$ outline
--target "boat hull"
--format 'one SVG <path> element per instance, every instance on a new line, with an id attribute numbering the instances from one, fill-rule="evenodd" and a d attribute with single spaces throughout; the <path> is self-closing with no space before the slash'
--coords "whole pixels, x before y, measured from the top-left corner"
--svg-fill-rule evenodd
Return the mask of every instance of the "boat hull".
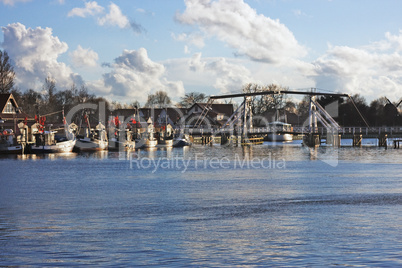
<path id="1" fill-rule="evenodd" d="M 76 142 L 75 147 L 76 150 L 81 151 L 98 151 L 107 150 L 108 146 L 108 142 L 106 141 L 102 141 L 98 140 L 90 141 L 82 140 L 78 139 Z"/>
<path id="2" fill-rule="evenodd" d="M 293 135 L 291 134 L 285 133 L 281 134 L 275 133 L 273 134 L 268 134 L 267 136 L 267 140 L 270 141 L 279 142 L 288 141 L 292 141 L 293 139 Z"/>
<path id="3" fill-rule="evenodd" d="M 171 139 L 167 139 L 169 140 L 160 140 L 157 145 L 157 147 L 172 147 L 173 145 L 173 140 Z"/>
<path id="4" fill-rule="evenodd" d="M 136 141 L 135 147 L 136 149 L 145 148 L 152 148 L 156 147 L 158 143 L 156 139 L 155 140 L 151 140 L 147 139 L 146 140 L 142 140 Z"/>
<path id="5" fill-rule="evenodd" d="M 191 146 L 191 142 L 188 141 L 184 139 L 177 139 L 179 140 L 174 140 L 173 145 L 173 147 L 180 147 Z"/>
<path id="6" fill-rule="evenodd" d="M 22 154 L 23 150 L 23 149 L 22 145 L 16 145 L 14 146 L 0 147 L 0 154 Z"/>
<path id="7" fill-rule="evenodd" d="M 48 145 L 38 145 L 40 146 L 35 145 L 31 145 L 30 149 L 32 153 L 37 153 L 35 154 L 42 153 L 63 153 L 72 152 L 76 142 L 76 140 L 69 140 L 67 141 L 57 142 L 56 144 Z"/>

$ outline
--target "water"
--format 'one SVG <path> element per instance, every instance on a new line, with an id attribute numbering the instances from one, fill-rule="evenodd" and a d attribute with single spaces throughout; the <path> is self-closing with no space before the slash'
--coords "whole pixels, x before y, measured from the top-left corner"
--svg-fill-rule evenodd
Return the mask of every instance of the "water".
<path id="1" fill-rule="evenodd" d="M 315 149 L 302 148 L 298 142 L 287 144 L 266 143 L 262 146 L 244 147 L 197 146 L 165 150 L 142 150 L 133 155 L 108 152 L 91 154 L 67 154 L 43 156 L 7 157 L 0 158 L 0 266 L 124 266 L 225 267 L 248 266 L 254 267 L 291 266 L 356 266 L 393 267 L 402 266 L 402 197 L 401 150 L 372 147 L 331 149 L 323 147 Z"/>

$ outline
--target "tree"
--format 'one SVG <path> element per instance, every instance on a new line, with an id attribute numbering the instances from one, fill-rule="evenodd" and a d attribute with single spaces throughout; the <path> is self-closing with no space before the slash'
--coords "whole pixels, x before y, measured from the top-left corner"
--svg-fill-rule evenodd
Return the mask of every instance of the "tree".
<path id="1" fill-rule="evenodd" d="M 10 59 L 7 52 L 5 50 L 4 52 L 0 50 L 0 93 L 9 93 L 13 87 L 14 86 L 14 82 L 15 74 L 13 67 L 10 62 Z"/>
<path id="2" fill-rule="evenodd" d="M 248 98 L 251 100 L 250 104 L 252 112 L 255 115 L 261 114 L 267 111 L 275 111 L 284 108 L 286 101 L 286 97 L 282 94 L 268 94 L 266 95 L 252 96 Z M 261 86 L 256 84 L 248 83 L 243 88 L 243 93 L 253 93 L 270 91 L 273 92 L 273 91 L 288 90 L 277 85 L 272 84 L 265 86 Z"/>
<path id="3" fill-rule="evenodd" d="M 170 98 L 165 91 L 158 91 L 154 94 L 149 94 L 148 97 L 145 107 L 150 107 L 161 108 L 165 107 L 170 104 L 171 104 L 171 100 Z"/>
<path id="4" fill-rule="evenodd" d="M 192 106 L 195 103 L 201 103 L 206 101 L 206 95 L 203 93 L 193 92 L 191 92 L 184 95 L 186 96 L 182 97 L 181 96 L 181 101 L 179 102 L 179 106 L 184 108 L 188 108 Z"/>

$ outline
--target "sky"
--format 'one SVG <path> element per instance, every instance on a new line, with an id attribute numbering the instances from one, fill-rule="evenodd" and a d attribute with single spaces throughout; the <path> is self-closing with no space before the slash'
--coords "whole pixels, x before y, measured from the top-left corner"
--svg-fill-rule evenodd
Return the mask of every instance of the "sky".
<path id="1" fill-rule="evenodd" d="M 402 97 L 402 1 L 396 0 L 167 0 L 93 1 L 67 0 L 0 0 L 0 49 L 7 51 L 12 61 L 16 75 L 15 85 L 22 91 L 30 89 L 41 91 L 46 78 L 50 77 L 56 81 L 56 87 L 61 90 L 84 84 L 90 93 L 127 104 L 138 101 L 144 105 L 148 95 L 160 90 L 165 91 L 176 103 L 185 93 L 198 92 L 213 95 L 241 92 L 243 86 L 248 83 L 263 85 L 275 84 L 294 90 L 308 90 L 316 87 L 318 91 L 360 94 L 369 102 L 384 96 L 395 102 Z"/>

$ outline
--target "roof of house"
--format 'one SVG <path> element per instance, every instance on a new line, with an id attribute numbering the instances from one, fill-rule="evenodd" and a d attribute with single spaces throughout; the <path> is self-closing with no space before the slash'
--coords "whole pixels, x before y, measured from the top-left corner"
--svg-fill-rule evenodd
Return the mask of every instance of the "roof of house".
<path id="1" fill-rule="evenodd" d="M 210 104 L 211 109 L 210 113 L 219 114 L 223 114 L 230 117 L 233 113 L 234 111 L 233 104 L 228 104 L 212 103 L 214 104 Z M 196 105 L 198 105 L 201 109 L 205 109 L 205 106 L 206 108 L 208 104 L 206 103 L 194 103 L 189 110 Z"/>
<path id="2" fill-rule="evenodd" d="M 0 94 L 0 111 L 2 114 L 4 110 L 8 101 L 10 100 L 17 109 L 18 107 L 18 105 L 15 100 L 12 94 L 10 93 L 6 94 Z"/>
<path id="3" fill-rule="evenodd" d="M 4 113 L 5 108 L 8 101 L 11 101 L 14 107 L 19 108 L 19 107 L 16 101 L 11 93 L 6 93 L 8 94 L 0 94 L 0 117 L 7 120 L 14 119 L 20 120 L 25 118 L 29 118 L 29 115 L 21 111 L 15 114 L 13 113 Z M 30 120 L 32 119 L 31 117 Z"/>

